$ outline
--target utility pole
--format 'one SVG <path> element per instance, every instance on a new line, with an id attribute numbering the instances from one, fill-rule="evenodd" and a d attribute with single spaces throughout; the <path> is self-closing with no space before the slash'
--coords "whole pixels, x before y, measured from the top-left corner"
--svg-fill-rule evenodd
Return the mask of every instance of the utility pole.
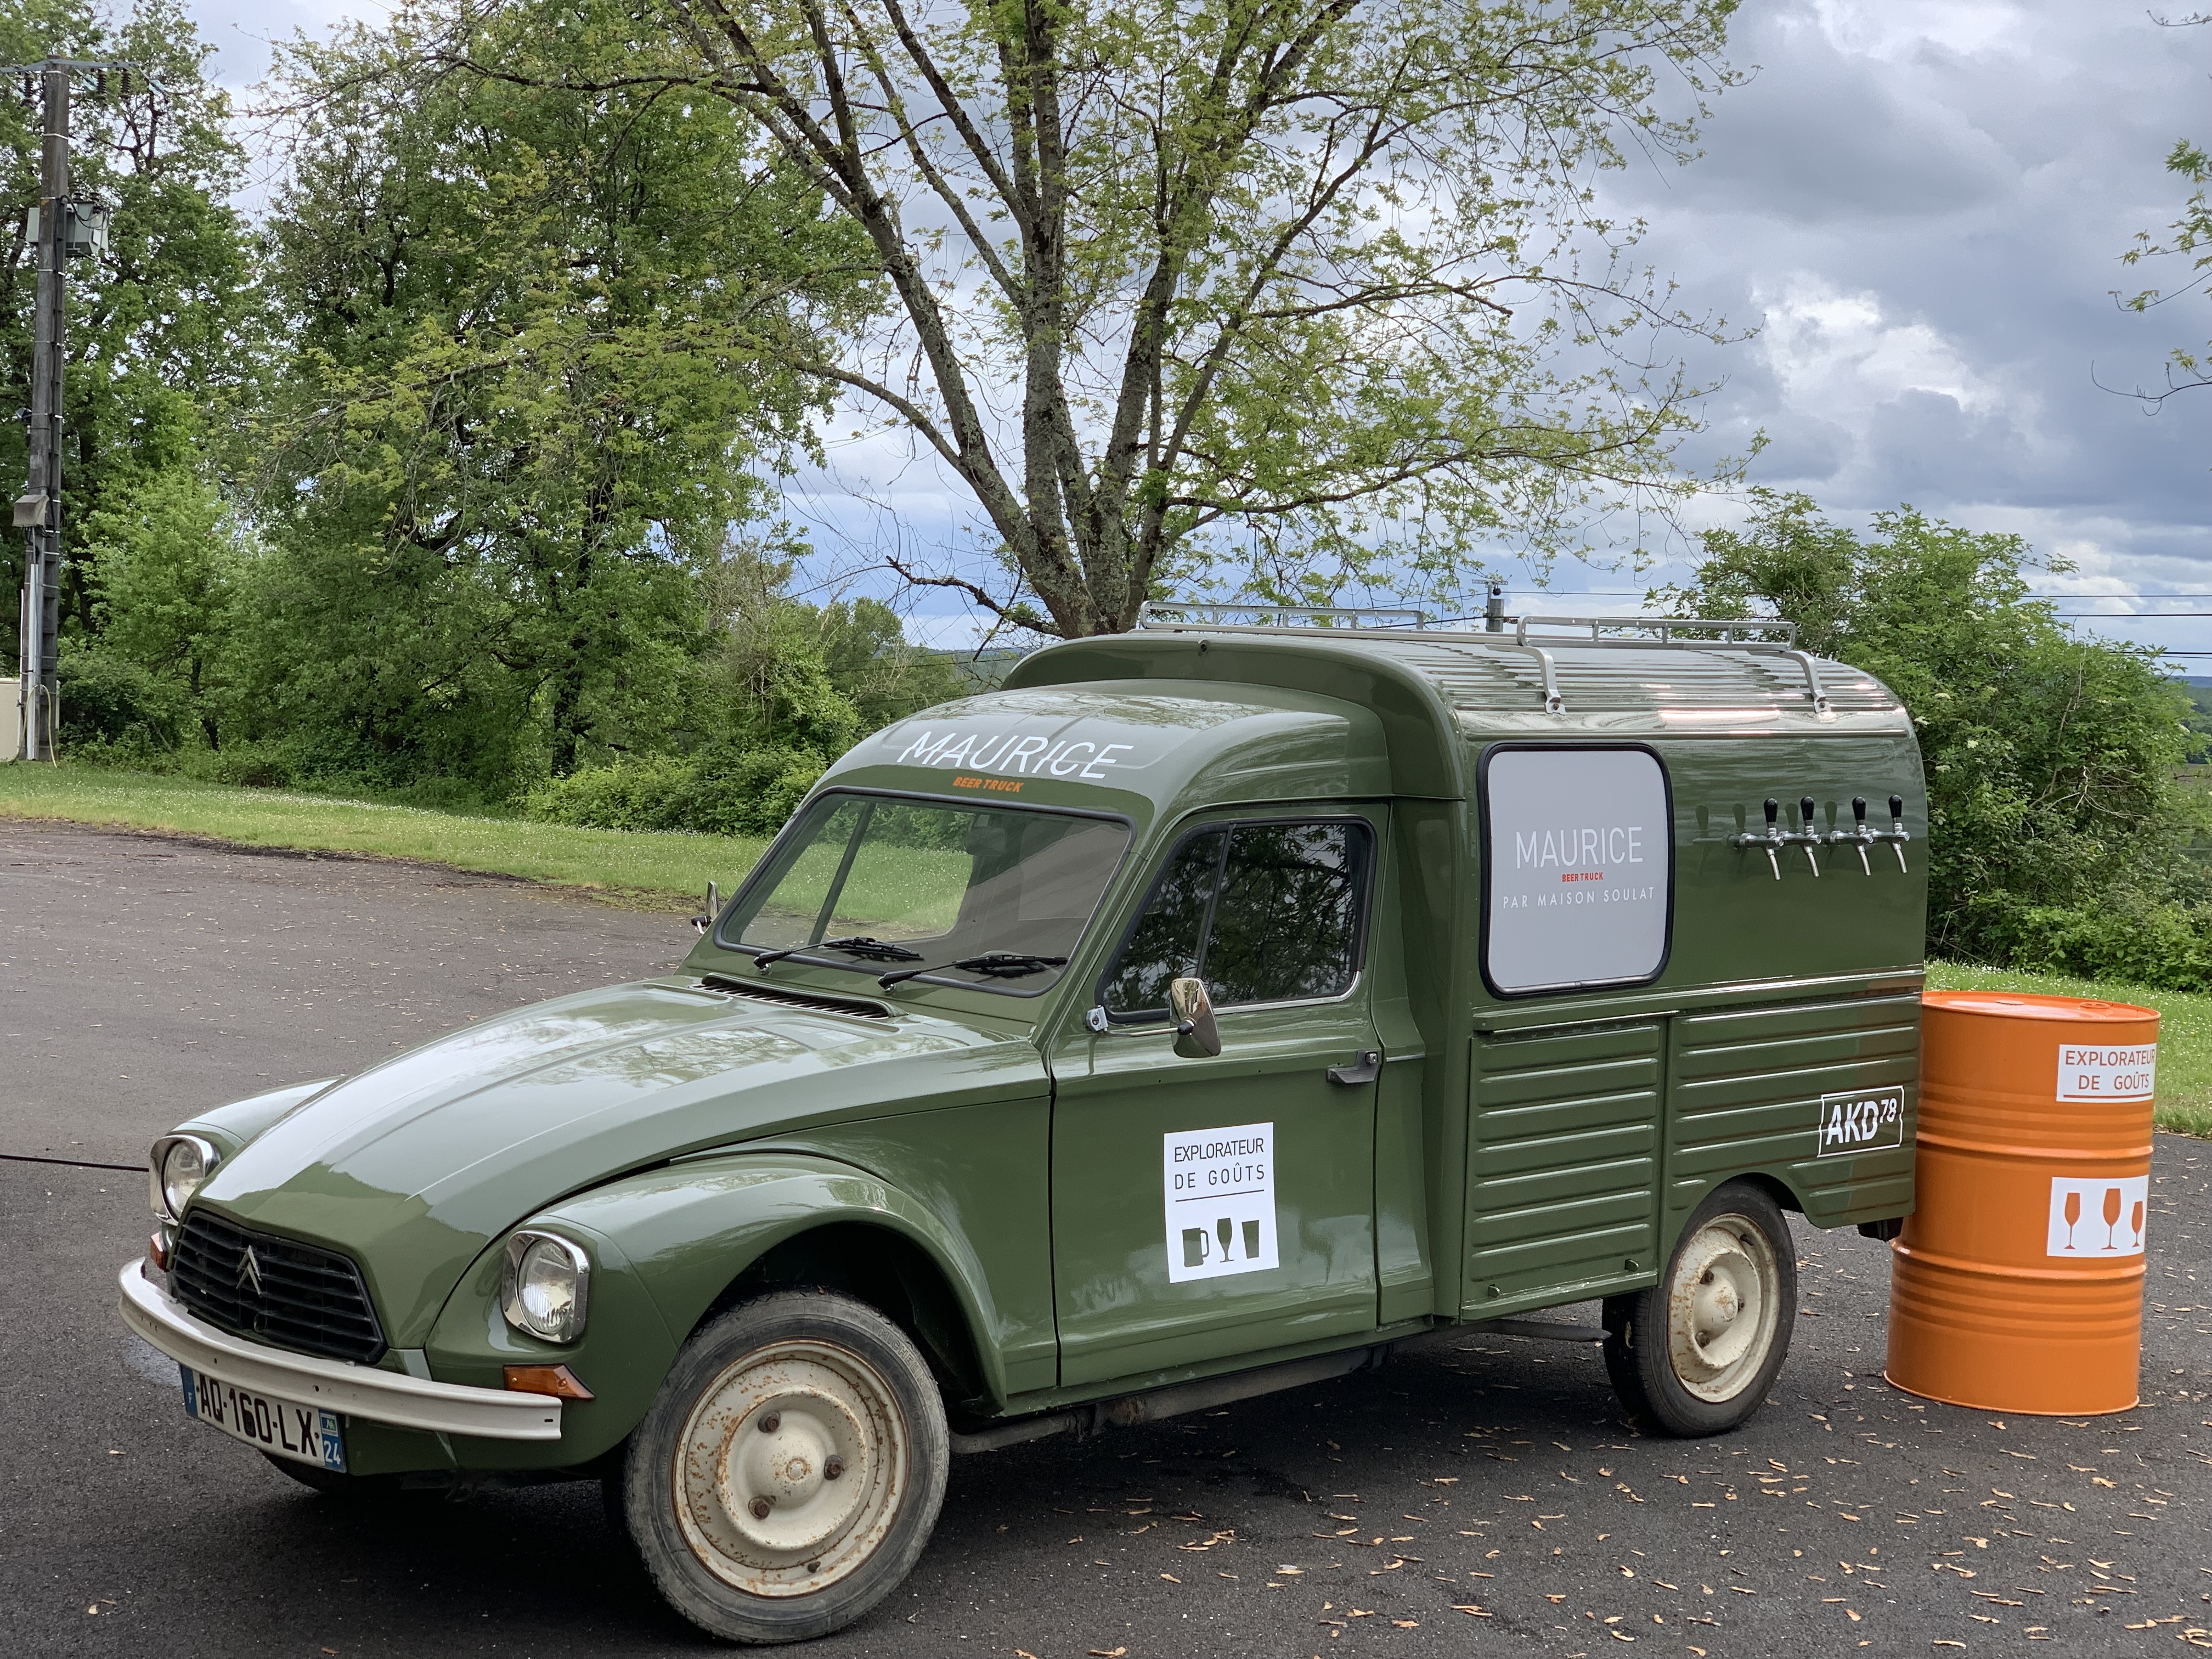
<path id="1" fill-rule="evenodd" d="M 36 267 L 31 404 L 27 434 L 28 478 L 26 493 L 14 503 L 13 525 L 27 532 L 20 619 L 21 760 L 52 759 L 58 696 L 58 637 L 62 559 L 61 492 L 64 427 L 63 384 L 65 347 L 64 262 L 70 257 L 97 253 L 106 246 L 107 209 L 71 200 L 70 129 L 72 73 L 94 71 L 104 89 L 107 70 L 123 69 L 127 95 L 129 70 L 123 64 L 53 58 L 37 64 L 0 68 L 0 73 L 38 76 L 44 122 L 40 191 L 35 217 Z"/>
<path id="2" fill-rule="evenodd" d="M 64 343 L 63 261 L 70 191 L 70 70 L 57 62 L 42 65 L 43 144 L 34 308 L 32 394 L 28 433 L 28 487 L 15 507 L 14 523 L 27 531 L 21 629 L 21 760 L 52 759 L 58 694 L 58 638 L 61 547 L 62 386 Z"/>

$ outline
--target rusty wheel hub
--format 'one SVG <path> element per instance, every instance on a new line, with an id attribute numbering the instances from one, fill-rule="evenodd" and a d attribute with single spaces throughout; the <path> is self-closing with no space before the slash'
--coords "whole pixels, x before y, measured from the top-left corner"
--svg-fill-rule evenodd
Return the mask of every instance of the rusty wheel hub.
<path id="1" fill-rule="evenodd" d="M 1778 1328 L 1780 1275 L 1771 1244 L 1760 1229 L 1745 1217 L 1724 1214 L 1708 1222 L 1682 1247 L 1668 1284 L 1668 1353 L 1678 1381 L 1692 1395 L 1717 1404 L 1733 1399 L 1764 1367 Z"/>
<path id="2" fill-rule="evenodd" d="M 792 1340 L 758 1350 L 726 1370 L 698 1398 L 684 1427 L 675 1484 L 678 1517 L 688 1544 L 704 1565 L 737 1589 L 764 1596 L 794 1596 L 818 1590 L 854 1571 L 872 1553 L 888 1529 L 910 1480 L 907 1433 L 890 1386 L 864 1358 L 831 1344 Z"/>

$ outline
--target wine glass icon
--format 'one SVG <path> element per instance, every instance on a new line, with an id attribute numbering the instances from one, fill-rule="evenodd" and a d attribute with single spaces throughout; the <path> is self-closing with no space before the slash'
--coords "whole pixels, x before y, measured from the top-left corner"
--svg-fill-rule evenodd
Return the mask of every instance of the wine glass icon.
<path id="1" fill-rule="evenodd" d="M 2135 1248 L 2141 1248 L 2143 1238 L 2143 1226 L 2145 1217 L 2145 1203 L 2138 1199 L 2133 1205 L 2130 1220 L 2131 1229 L 2135 1236 Z"/>
<path id="2" fill-rule="evenodd" d="M 2063 1196 L 2063 1212 L 2068 1231 L 2068 1241 L 2065 1248 L 2069 1251 L 2075 1249 L 2074 1229 L 2082 1215 L 2081 1195 L 2078 1190 L 2069 1189 Z"/>
<path id="3" fill-rule="evenodd" d="M 2106 1188 L 2101 1208 L 2103 1218 L 2108 1227 L 2108 1249 L 2116 1249 L 2116 1230 L 2123 1208 L 2123 1197 L 2120 1188 L 2115 1186 Z"/>
<path id="4" fill-rule="evenodd" d="M 1226 1261 L 1232 1259 L 1231 1248 L 1235 1229 L 1233 1218 L 1223 1217 L 1217 1223 L 1223 1261 Z"/>

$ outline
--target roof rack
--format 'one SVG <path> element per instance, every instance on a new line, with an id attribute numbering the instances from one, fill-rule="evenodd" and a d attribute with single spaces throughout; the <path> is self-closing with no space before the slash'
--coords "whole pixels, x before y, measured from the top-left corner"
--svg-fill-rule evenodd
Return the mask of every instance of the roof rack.
<path id="1" fill-rule="evenodd" d="M 1148 601 L 1139 606 L 1138 629 L 1249 633 L 1303 630 L 1402 639 L 1411 633 L 1437 643 L 1471 644 L 1527 653 L 1540 670 L 1546 712 L 1565 713 L 1550 646 L 1723 650 L 1769 653 L 1787 657 L 1801 669 L 1816 718 L 1826 720 L 1836 718 L 1814 656 L 1796 645 L 1796 624 L 1779 619 L 1681 617 L 1647 616 L 1577 617 L 1529 615 L 1503 619 L 1513 623 L 1513 634 L 1431 627 L 1428 614 L 1413 608 L 1295 606 L 1231 603 Z M 1529 633 L 1532 628 L 1578 630 L 1575 635 Z M 1643 637 L 1609 636 L 1607 630 L 1642 630 Z M 1685 633 L 1719 637 L 1679 637 Z"/>
<path id="2" fill-rule="evenodd" d="M 1382 626 L 1392 629 L 1428 628 L 1431 619 L 1427 613 L 1413 608 L 1277 605 L 1253 603 L 1146 601 L 1140 607 L 1137 624 L 1139 629 L 1215 628 L 1362 627 L 1364 618 L 1387 618 Z"/>
<path id="3" fill-rule="evenodd" d="M 1531 626 L 1588 629 L 1589 643 L 1607 643 L 1601 630 L 1607 629 L 1641 629 L 1657 632 L 1657 641 L 1640 640 L 1617 642 L 1638 644 L 1762 645 L 1785 649 L 1795 644 L 1796 623 L 1778 619 L 1720 619 L 1638 616 L 1579 617 L 1528 615 L 1510 618 L 1516 625 L 1516 643 L 1526 644 Z M 1675 640 L 1674 634 L 1681 630 L 1718 631 L 1718 640 Z M 1739 638 L 1741 635 L 1754 635 L 1758 637 Z"/>

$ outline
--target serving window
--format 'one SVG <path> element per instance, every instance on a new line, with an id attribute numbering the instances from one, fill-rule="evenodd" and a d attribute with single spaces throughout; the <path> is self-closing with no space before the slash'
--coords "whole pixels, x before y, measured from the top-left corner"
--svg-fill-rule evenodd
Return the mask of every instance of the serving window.
<path id="1" fill-rule="evenodd" d="M 1498 745 L 1486 754 L 1479 783 L 1484 844 L 1482 966 L 1492 991 L 1510 996 L 1649 981 L 1665 966 L 1670 935 L 1673 846 L 1671 794 L 1664 767 L 1656 754 L 1641 746 Z"/>

